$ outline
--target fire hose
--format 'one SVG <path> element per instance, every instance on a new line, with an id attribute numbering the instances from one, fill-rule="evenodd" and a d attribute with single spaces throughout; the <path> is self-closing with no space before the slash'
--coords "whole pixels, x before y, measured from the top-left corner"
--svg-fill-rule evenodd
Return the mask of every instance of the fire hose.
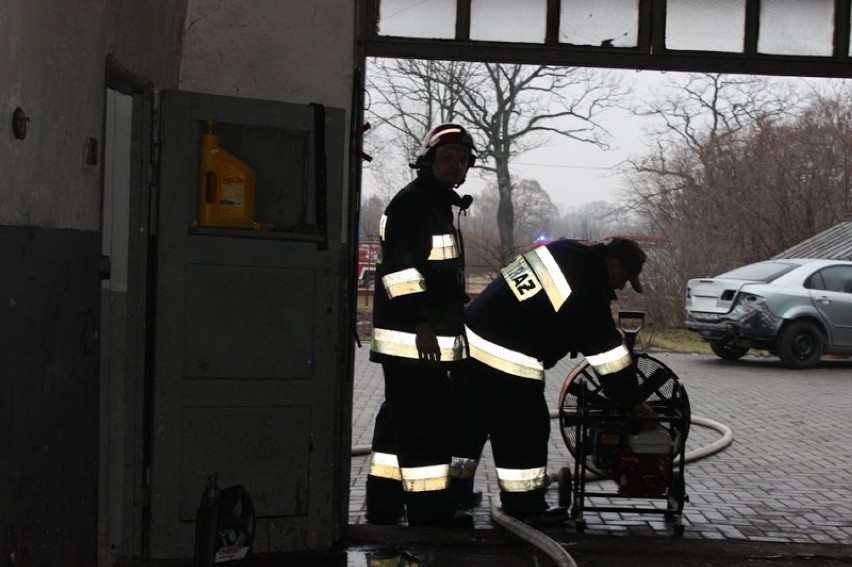
<path id="1" fill-rule="evenodd" d="M 710 456 L 729 446 L 733 439 L 732 430 L 723 424 L 713 420 L 696 416 L 692 416 L 690 420 L 691 424 L 717 430 L 723 436 L 709 445 L 690 451 L 685 454 L 685 462 L 688 463 Z M 351 447 L 351 456 L 362 456 L 369 455 L 372 449 L 370 444 L 365 445 L 357 445 Z M 550 418 L 558 418 L 558 412 L 551 411 Z M 550 473 L 551 478 L 555 478 L 555 473 Z"/>

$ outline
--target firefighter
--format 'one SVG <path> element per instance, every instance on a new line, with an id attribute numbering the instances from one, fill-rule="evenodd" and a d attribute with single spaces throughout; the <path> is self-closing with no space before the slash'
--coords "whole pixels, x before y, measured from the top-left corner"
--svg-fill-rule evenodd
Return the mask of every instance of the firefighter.
<path id="1" fill-rule="evenodd" d="M 457 124 L 441 124 L 428 132 L 411 167 L 417 170 L 417 178 L 397 193 L 388 205 L 380 223 L 381 258 L 377 266 L 370 359 L 382 364 L 386 394 L 375 424 L 370 468 L 367 484 L 367 520 L 373 523 L 396 523 L 403 512 L 404 501 L 409 526 L 455 526 L 455 506 L 448 491 L 451 456 L 451 399 L 449 369 L 467 357 L 467 344 L 464 334 L 465 277 L 461 236 L 454 225 L 454 206 L 460 213 L 471 204 L 471 196 L 461 197 L 454 189 L 461 185 L 477 156 L 471 135 Z"/>
<path id="2" fill-rule="evenodd" d="M 570 352 L 582 352 L 599 377 L 605 394 L 612 401 L 627 408 L 640 407 L 637 379 L 631 356 L 611 315 L 610 302 L 616 298 L 615 292 L 630 282 L 635 291 L 642 292 L 639 276 L 647 256 L 635 241 L 617 238 L 605 243 L 588 244 L 568 239 L 557 240 L 524 253 L 502 269 L 501 276 L 492 281 L 465 309 L 470 355 L 465 368 L 471 383 L 478 385 L 485 425 L 478 432 L 470 427 L 473 436 L 459 441 L 475 457 L 489 433 L 504 512 L 532 524 L 558 523 L 567 520 L 567 510 L 557 507 L 549 508 L 544 498 L 549 479 L 546 469 L 551 416 L 544 395 L 545 369 L 550 368 Z"/>

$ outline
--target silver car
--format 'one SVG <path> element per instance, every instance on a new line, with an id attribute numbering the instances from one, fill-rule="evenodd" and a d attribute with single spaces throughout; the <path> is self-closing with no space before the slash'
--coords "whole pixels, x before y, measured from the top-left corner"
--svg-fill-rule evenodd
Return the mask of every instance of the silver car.
<path id="1" fill-rule="evenodd" d="M 800 369 L 815 366 L 825 354 L 852 355 L 852 261 L 814 259 L 777 259 L 750 264 L 719 275 L 712 279 L 698 278 L 688 280 L 686 295 L 687 329 L 698 332 L 719 358 L 734 360 L 744 356 L 750 348 L 765 349 L 778 356 L 786 367 Z"/>

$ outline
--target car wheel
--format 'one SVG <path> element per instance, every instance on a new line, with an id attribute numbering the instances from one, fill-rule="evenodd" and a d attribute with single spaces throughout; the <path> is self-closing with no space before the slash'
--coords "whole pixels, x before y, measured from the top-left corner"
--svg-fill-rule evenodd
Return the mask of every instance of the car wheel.
<path id="1" fill-rule="evenodd" d="M 716 356 L 725 360 L 736 360 L 744 356 L 748 352 L 749 347 L 734 346 L 721 341 L 712 341 L 710 344 L 711 349 Z"/>
<path id="2" fill-rule="evenodd" d="M 822 333 L 818 326 L 808 321 L 793 321 L 783 327 L 777 341 L 777 353 L 784 365 L 789 368 L 796 369 L 810 368 L 816 366 L 824 353 L 824 347 L 825 341 Z"/>

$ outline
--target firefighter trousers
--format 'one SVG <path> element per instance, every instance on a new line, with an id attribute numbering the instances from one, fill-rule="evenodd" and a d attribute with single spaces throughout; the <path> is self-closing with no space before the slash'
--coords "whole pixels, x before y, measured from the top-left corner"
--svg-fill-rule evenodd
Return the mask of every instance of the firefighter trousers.
<path id="1" fill-rule="evenodd" d="M 378 524 L 394 524 L 401 520 L 404 512 L 403 490 L 392 426 L 389 403 L 385 400 L 381 405 L 375 419 L 371 448 L 371 460 L 369 472 L 366 483 L 366 512 L 365 516 L 368 522 Z"/>
<path id="2" fill-rule="evenodd" d="M 502 372 L 471 358 L 466 366 L 470 376 L 469 386 L 478 389 L 484 430 L 489 434 L 500 490 L 500 495 L 504 511 L 522 517 L 540 514 L 547 509 L 545 494 L 548 483 L 547 470 L 548 446 L 551 428 L 549 411 L 545 397 L 543 380 L 524 378 Z M 470 445 L 480 442 L 483 434 L 481 430 L 467 441 Z"/>
<path id="3" fill-rule="evenodd" d="M 451 454 L 451 438 L 452 414 L 450 382 L 446 366 L 437 364 L 404 362 L 383 362 L 386 398 L 392 435 L 403 483 L 403 497 L 407 511 L 408 525 L 413 526 L 450 526 L 453 520 L 455 508 L 448 489 Z"/>
<path id="4" fill-rule="evenodd" d="M 455 500 L 460 503 L 470 500 L 474 485 L 474 477 L 478 468 L 484 446 L 488 438 L 488 429 L 486 425 L 485 405 L 482 397 L 483 393 L 466 367 L 470 361 L 466 359 L 463 363 L 453 368 L 450 373 L 452 394 L 453 426 L 452 462 L 450 472 L 450 488 Z"/>

